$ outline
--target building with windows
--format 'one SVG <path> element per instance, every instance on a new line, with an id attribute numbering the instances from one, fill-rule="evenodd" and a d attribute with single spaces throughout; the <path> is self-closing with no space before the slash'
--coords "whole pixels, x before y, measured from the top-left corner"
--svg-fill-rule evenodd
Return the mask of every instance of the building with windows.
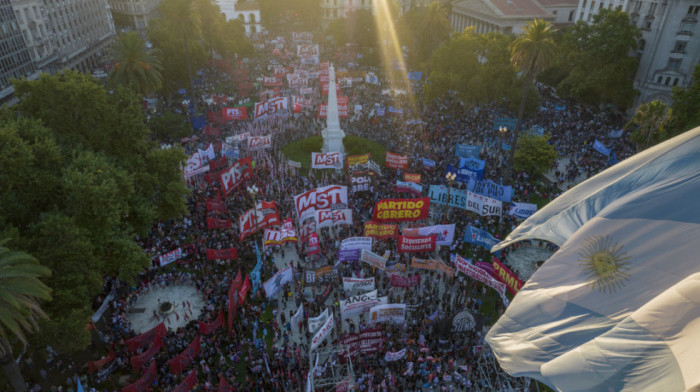
<path id="1" fill-rule="evenodd" d="M 252 34 L 258 33 L 263 31 L 260 14 L 260 5 L 255 2 L 232 0 L 218 0 L 217 3 L 225 16 L 227 21 L 237 19 L 242 23 L 245 29 L 246 35 L 250 36 Z"/>
<path id="2" fill-rule="evenodd" d="M 58 52 L 55 38 L 52 33 L 47 8 L 41 0 L 20 0 L 12 2 L 16 17 L 23 35 L 25 43 L 36 68 L 48 72 L 54 72 L 55 61 L 58 59 Z"/>
<path id="3" fill-rule="evenodd" d="M 493 31 L 498 31 L 505 34 L 520 34 L 528 21 L 538 18 L 554 22 L 556 15 L 548 10 L 536 0 L 465 0 L 454 4 L 449 17 L 453 32 L 460 32 L 469 27 L 475 27 L 477 33 L 487 33 Z M 554 4 L 560 2 L 558 0 L 554 0 Z"/>
<path id="4" fill-rule="evenodd" d="M 347 13 L 360 9 L 372 11 L 373 6 L 372 5 L 373 0 L 321 0 L 321 10 L 322 20 L 326 25 L 332 20 L 340 18 L 345 18 Z"/>
<path id="5" fill-rule="evenodd" d="M 26 77 L 33 78 L 38 76 L 36 69 L 29 50 L 26 45 L 17 15 L 9 0 L 0 0 L 0 105 L 6 103 L 13 104 L 15 100 L 13 93 L 14 91 L 12 86 L 10 80 L 14 78 L 19 79 Z"/>
<path id="6" fill-rule="evenodd" d="M 149 25 L 150 20 L 160 17 L 159 6 L 162 0 L 109 0 L 109 4 L 115 21 L 120 21 L 120 23 L 131 26 L 140 32 L 144 32 Z"/>
<path id="7" fill-rule="evenodd" d="M 670 104 L 672 97 L 672 88 L 677 86 L 688 87 L 692 82 L 692 74 L 695 66 L 700 64 L 700 29 L 698 25 L 700 14 L 700 0 L 666 0 L 656 1 L 644 0 L 602 1 L 580 0 L 577 12 L 577 20 L 591 21 L 593 16 L 602 8 L 617 8 L 626 11 L 630 16 L 631 23 L 641 29 L 642 36 L 638 42 L 637 54 L 639 65 L 633 85 L 641 92 L 634 106 L 654 100 Z"/>

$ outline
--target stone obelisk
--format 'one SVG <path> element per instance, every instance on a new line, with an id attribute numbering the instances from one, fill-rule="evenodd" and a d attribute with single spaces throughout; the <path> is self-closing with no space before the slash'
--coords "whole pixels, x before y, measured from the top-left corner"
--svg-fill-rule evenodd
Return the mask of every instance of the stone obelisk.
<path id="1" fill-rule="evenodd" d="M 335 74 L 333 64 L 329 68 L 329 77 L 327 115 L 327 124 L 326 129 L 322 131 L 323 139 L 323 152 L 339 152 L 344 155 L 344 149 L 342 140 L 345 135 L 339 124 L 338 107 L 337 99 Z"/>

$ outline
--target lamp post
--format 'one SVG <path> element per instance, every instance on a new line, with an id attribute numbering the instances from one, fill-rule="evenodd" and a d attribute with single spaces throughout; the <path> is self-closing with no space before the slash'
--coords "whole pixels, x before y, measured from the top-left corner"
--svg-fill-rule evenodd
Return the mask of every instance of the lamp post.
<path id="1" fill-rule="evenodd" d="M 259 191 L 259 189 L 256 185 L 252 185 L 247 187 L 247 191 L 250 196 L 253 203 L 254 212 L 254 216 L 255 230 L 256 232 L 258 229 L 257 208 L 257 204 L 256 197 Z"/>
<path id="2" fill-rule="evenodd" d="M 454 172 L 447 172 L 445 176 L 446 180 L 448 184 L 448 191 L 446 204 L 444 216 L 444 220 L 447 221 L 447 217 L 450 200 L 451 189 L 452 185 L 456 178 L 456 173 Z"/>
<path id="3" fill-rule="evenodd" d="M 502 149 L 503 145 L 503 139 L 506 135 L 508 131 L 507 127 L 506 126 L 502 126 L 498 129 L 499 133 L 499 139 L 501 142 L 501 146 L 499 146 L 499 153 Z M 506 166 L 506 171 L 509 173 L 511 169 L 508 165 L 508 161 L 507 156 L 508 158 L 508 154 L 506 151 L 506 157 L 504 158 Z M 510 146 L 511 150 L 514 146 Z M 510 174 L 506 177 L 510 178 Z M 500 152 L 499 155 L 500 157 Z"/>

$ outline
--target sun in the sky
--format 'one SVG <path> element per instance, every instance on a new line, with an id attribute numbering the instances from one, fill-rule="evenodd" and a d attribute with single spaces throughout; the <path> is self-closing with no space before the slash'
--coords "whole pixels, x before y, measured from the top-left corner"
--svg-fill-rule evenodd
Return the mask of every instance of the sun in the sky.
<path id="1" fill-rule="evenodd" d="M 590 280 L 590 286 L 604 292 L 613 292 L 623 287 L 625 281 L 629 279 L 629 275 L 625 272 L 629 270 L 630 263 L 625 260 L 631 259 L 619 244 L 613 243 L 613 239 L 608 236 L 604 236 L 600 235 L 586 240 L 582 245 L 582 249 L 579 253 L 580 258 L 579 263 L 587 274 L 587 279 Z"/>

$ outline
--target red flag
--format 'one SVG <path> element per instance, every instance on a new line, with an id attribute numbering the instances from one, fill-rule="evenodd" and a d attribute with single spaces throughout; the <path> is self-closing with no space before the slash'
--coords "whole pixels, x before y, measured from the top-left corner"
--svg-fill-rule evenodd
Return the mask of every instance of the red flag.
<path id="1" fill-rule="evenodd" d="M 238 304 L 243 304 L 249 290 L 250 290 L 251 286 L 249 275 L 246 275 L 245 280 L 239 292 L 239 299 Z"/>
<path id="2" fill-rule="evenodd" d="M 151 345 L 148 350 L 144 351 L 142 354 L 130 357 L 130 362 L 133 369 L 135 371 L 139 369 L 159 352 L 163 345 L 162 341 L 158 336 L 155 341 Z"/>
<path id="3" fill-rule="evenodd" d="M 211 217 L 206 218 L 207 226 L 208 230 L 224 228 L 232 228 L 232 224 L 231 220 L 227 219 L 219 219 Z"/>
<path id="4" fill-rule="evenodd" d="M 137 349 L 150 343 L 154 341 L 156 337 L 161 338 L 165 337 L 167 334 L 167 330 L 162 322 L 150 330 L 130 339 L 125 342 L 129 351 L 132 352 L 136 352 Z"/>
<path id="5" fill-rule="evenodd" d="M 207 200 L 206 202 L 206 206 L 207 212 L 215 211 L 225 213 L 226 211 L 226 207 L 224 202 L 222 201 L 215 202 Z"/>
<path id="6" fill-rule="evenodd" d="M 187 392 L 191 390 L 197 382 L 197 373 L 196 369 L 192 369 L 189 373 L 185 378 L 178 386 L 171 390 L 171 392 Z"/>
<path id="7" fill-rule="evenodd" d="M 90 373 L 92 373 L 98 370 L 116 358 L 115 352 L 114 351 L 112 346 L 107 356 L 98 360 L 94 361 L 88 362 L 88 368 Z"/>
<path id="8" fill-rule="evenodd" d="M 226 156 L 222 156 L 221 158 L 214 160 L 210 160 L 209 162 L 210 170 L 213 171 L 218 170 L 227 166 L 228 162 Z"/>
<path id="9" fill-rule="evenodd" d="M 308 248 L 308 252 L 306 252 L 310 255 L 317 254 L 321 251 L 320 250 L 318 235 L 316 233 L 312 233 L 309 235 Z"/>
<path id="10" fill-rule="evenodd" d="M 199 321 L 198 322 L 199 331 L 201 335 L 207 335 L 213 332 L 217 329 L 223 325 L 223 312 L 224 311 L 220 310 L 217 317 L 214 321 L 210 323 L 206 323 Z"/>
<path id="11" fill-rule="evenodd" d="M 218 259 L 223 260 L 236 260 L 238 257 L 237 252 L 237 248 L 230 248 L 226 249 L 222 249 L 218 250 L 214 249 L 206 249 L 206 256 L 208 260 L 214 260 Z"/>
<path id="12" fill-rule="evenodd" d="M 227 384 L 226 380 L 222 374 L 219 374 L 219 383 L 218 392 L 234 392 L 233 388 L 229 387 L 228 382 Z"/>
<path id="13" fill-rule="evenodd" d="M 156 361 L 152 361 L 150 366 L 147 369 L 141 378 L 132 384 L 122 389 L 122 392 L 144 392 L 150 389 L 154 383 L 157 379 Z"/>
<path id="14" fill-rule="evenodd" d="M 180 353 L 180 354 L 168 361 L 168 364 L 172 373 L 179 374 L 188 366 L 198 354 L 201 349 L 200 340 L 200 336 L 197 336 L 192 343 Z"/>

